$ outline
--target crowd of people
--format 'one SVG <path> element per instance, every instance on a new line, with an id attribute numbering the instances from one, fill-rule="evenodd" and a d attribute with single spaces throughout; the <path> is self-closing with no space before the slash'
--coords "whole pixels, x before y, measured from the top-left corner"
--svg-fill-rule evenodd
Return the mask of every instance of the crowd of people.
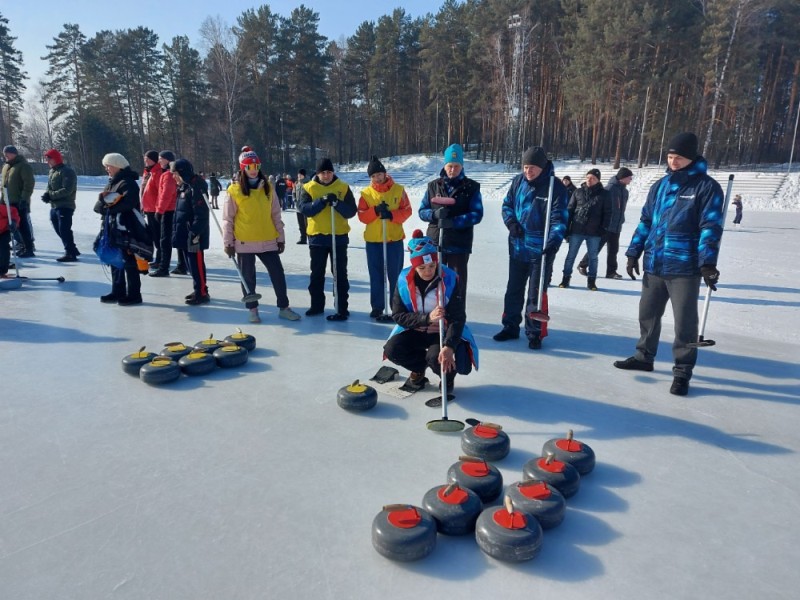
<path id="1" fill-rule="evenodd" d="M 209 247 L 211 215 L 220 228 L 225 254 L 235 261 L 251 323 L 260 323 L 256 286 L 256 258 L 266 267 L 275 295 L 279 318 L 297 322 L 301 316 L 291 309 L 281 257 L 287 244 L 281 212 L 294 207 L 300 235 L 298 243 L 309 246 L 308 316 L 324 315 L 327 302 L 324 278 L 329 267 L 333 276 L 333 310 L 325 319 L 343 322 L 350 317 L 348 268 L 349 220 L 356 216 L 363 223 L 370 288 L 370 318 L 396 325 L 385 347 L 386 358 L 411 371 L 405 386 L 419 390 L 427 384 L 426 369 L 446 374 L 449 390 L 456 372 L 468 373 L 477 362 L 477 346 L 466 324 L 468 269 L 475 229 L 485 215 L 479 183 L 465 174 L 463 148 L 457 143 L 445 149 L 441 173 L 429 183 L 417 209 L 419 218 L 428 224 L 426 233 L 415 231 L 406 248 L 404 225 L 414 209 L 403 186 L 395 182 L 377 155 L 366 166 L 370 181 L 357 200 L 349 185 L 337 176 L 330 158 L 320 159 L 311 178 L 300 168 L 296 177 L 264 175 L 257 152 L 244 146 L 222 208 L 222 227 L 214 216 L 222 186 L 216 174 L 196 173 L 191 162 L 167 150 L 145 152 L 142 179 L 124 156 L 110 152 L 102 161 L 110 179 L 94 205 L 103 222 L 94 250 L 111 269 L 112 289 L 99 300 L 124 306 L 142 304 L 141 276 L 191 275 L 193 288 L 184 300 L 188 306 L 210 302 L 204 253 Z M 518 339 L 523 328 L 530 349 L 540 350 L 547 334 L 548 294 L 555 257 L 565 240 L 569 246 L 559 287 L 570 288 L 573 267 L 584 242 L 587 250 L 577 266 L 589 289 L 596 292 L 600 249 L 607 248 L 605 278 L 619 279 L 617 256 L 633 172 L 623 166 L 604 186 L 600 170 L 591 168 L 578 188 L 567 175 L 559 179 L 544 147 L 531 147 L 521 155 L 521 172 L 513 178 L 502 204 L 501 215 L 508 232 L 508 277 L 497 343 Z M 725 201 L 719 184 L 709 176 L 694 133 L 682 133 L 669 140 L 667 174 L 652 186 L 627 252 L 626 272 L 633 279 L 643 271 L 639 310 L 640 336 L 634 356 L 614 363 L 618 369 L 652 371 L 666 305 L 671 301 L 675 323 L 672 394 L 686 395 L 697 355 L 698 316 L 697 297 L 702 280 L 714 291 L 719 274 L 716 268 Z M 18 258 L 34 256 L 34 236 L 29 214 L 34 172 L 14 146 L 5 146 L 2 179 L 4 204 L 0 207 L 0 274 L 7 276 L 12 235 Z M 76 262 L 80 255 L 72 233 L 77 178 L 57 149 L 44 153 L 51 172 L 42 200 L 50 205 L 51 222 L 65 249 L 60 262 Z M 736 223 L 741 222 L 741 198 L 736 196 Z M 177 251 L 177 265 L 170 271 L 173 249 Z M 403 268 L 407 249 L 411 266 Z"/>

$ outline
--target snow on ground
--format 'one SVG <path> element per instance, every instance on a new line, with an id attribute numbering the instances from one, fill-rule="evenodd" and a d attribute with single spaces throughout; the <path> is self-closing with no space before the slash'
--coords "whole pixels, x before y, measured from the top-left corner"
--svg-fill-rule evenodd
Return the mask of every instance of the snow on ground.
<path id="1" fill-rule="evenodd" d="M 212 304 L 190 308 L 181 302 L 191 287 L 188 277 L 143 281 L 144 305 L 125 308 L 98 303 L 111 284 L 90 249 L 100 222 L 91 210 L 98 189 L 82 179 L 75 227 L 82 261 L 64 266 L 53 261 L 62 253 L 36 191 L 33 209 L 38 257 L 22 264 L 22 274 L 33 277 L 66 276 L 66 283 L 27 280 L 19 290 L 0 292 L 0 345 L 3 361 L 0 408 L 0 597 L 11 599 L 295 599 L 484 597 L 591 598 L 794 598 L 800 579 L 791 548 L 799 534 L 796 454 L 799 449 L 798 287 L 796 191 L 783 212 L 747 211 L 742 229 L 725 232 L 720 263 L 721 285 L 713 298 L 706 332 L 718 345 L 702 350 L 688 398 L 669 395 L 671 319 L 668 311 L 654 373 L 618 372 L 610 363 L 633 353 L 640 282 L 599 280 L 601 292 L 589 292 L 575 273 L 576 288 L 550 291 L 551 333 L 540 352 L 530 351 L 523 340 L 495 344 L 506 280 L 507 240 L 499 213 L 503 192 L 486 192 L 486 219 L 478 226 L 470 271 L 468 315 L 481 348 L 481 371 L 457 379 L 457 401 L 449 407 L 451 419 L 472 417 L 501 423 L 511 439 L 512 453 L 498 464 L 507 484 L 519 480 L 523 463 L 539 454 L 542 443 L 571 429 L 596 450 L 599 464 L 570 502 L 563 525 L 546 532 L 541 556 L 528 564 L 508 565 L 482 555 L 472 538 L 439 538 L 435 552 L 419 563 L 395 564 L 376 554 L 370 543 L 371 521 L 385 503 L 420 503 L 426 490 L 441 484 L 461 451 L 458 436 L 429 432 L 424 423 L 440 414 L 414 397 L 402 400 L 382 395 L 375 410 L 350 415 L 336 406 L 336 391 L 356 378 L 367 379 L 381 364 L 381 347 L 389 328 L 369 321 L 368 282 L 359 225 L 355 223 L 349 251 L 352 319 L 336 325 L 317 317 L 294 323 L 279 320 L 266 274 L 258 274 L 265 323 L 249 326 L 235 275 L 215 233 L 208 256 Z M 232 333 L 238 326 L 257 335 L 258 345 L 246 367 L 152 388 L 121 372 L 119 359 L 145 345 L 156 352 L 167 341 L 193 342 Z M 288 242 L 284 257 L 293 308 L 307 309 L 308 248 L 298 245 L 294 213 L 285 213 Z M 416 157 L 386 161 L 391 172 L 406 165 L 435 174 L 440 161 Z M 629 240 L 639 211 L 631 207 L 622 240 Z M 425 189 L 417 185 L 408 191 L 415 205 Z M 467 169 L 480 177 L 482 167 L 468 163 Z M 421 225 L 415 215 L 405 230 Z M 486 167 L 487 178 L 503 168 Z"/>

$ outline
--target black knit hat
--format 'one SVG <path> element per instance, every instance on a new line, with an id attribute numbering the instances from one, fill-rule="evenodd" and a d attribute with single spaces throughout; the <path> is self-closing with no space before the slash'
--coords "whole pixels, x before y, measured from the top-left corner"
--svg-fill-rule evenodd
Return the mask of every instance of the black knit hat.
<path id="1" fill-rule="evenodd" d="M 386 173 L 386 169 L 377 156 L 373 155 L 370 160 L 367 168 L 367 172 L 370 177 L 377 173 Z"/>
<path id="2" fill-rule="evenodd" d="M 333 172 L 334 170 L 332 162 L 329 158 L 326 157 L 319 160 L 316 167 L 316 172 L 319 173 L 323 171 L 329 171 Z"/>
<path id="3" fill-rule="evenodd" d="M 547 164 L 548 160 L 545 150 L 541 147 L 529 147 L 522 155 L 522 165 L 533 165 L 543 169 Z"/>
<path id="4" fill-rule="evenodd" d="M 694 161 L 698 155 L 698 140 L 695 134 L 688 132 L 683 132 L 673 137 L 669 142 L 667 149 L 667 154 L 677 154 L 683 157 Z"/>
<path id="5" fill-rule="evenodd" d="M 194 174 L 193 165 L 186 159 L 182 158 L 170 163 L 170 172 L 177 172 L 185 182 L 189 182 Z"/>
<path id="6" fill-rule="evenodd" d="M 620 180 L 628 177 L 632 177 L 633 175 L 632 171 L 629 169 L 625 167 L 621 167 L 618 171 L 616 175 L 617 180 Z"/>
<path id="7" fill-rule="evenodd" d="M 174 153 L 168 150 L 164 150 L 159 153 L 159 158 L 162 158 L 171 162 L 175 161 L 175 157 Z"/>
<path id="8" fill-rule="evenodd" d="M 306 175 L 306 170 L 303 168 L 299 169 L 298 170 L 298 175 L 302 175 L 304 178 Z"/>
<path id="9" fill-rule="evenodd" d="M 158 152 L 154 150 L 151 150 L 146 152 L 144 156 L 154 162 L 158 161 L 159 156 Z"/>
<path id="10" fill-rule="evenodd" d="M 595 176 L 598 180 L 602 180 L 601 173 L 597 168 L 594 168 L 587 171 L 586 175 L 591 175 Z"/>

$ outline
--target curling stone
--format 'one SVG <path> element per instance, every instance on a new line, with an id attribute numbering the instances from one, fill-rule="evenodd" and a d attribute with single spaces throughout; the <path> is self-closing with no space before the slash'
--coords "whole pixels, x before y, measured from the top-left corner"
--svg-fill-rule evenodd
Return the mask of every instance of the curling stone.
<path id="1" fill-rule="evenodd" d="M 507 497 L 503 508 L 491 507 L 484 510 L 478 518 L 476 525 L 476 541 L 483 552 L 497 559 L 509 562 L 520 562 L 530 560 L 536 557 L 540 552 L 543 539 L 542 529 L 536 518 L 519 511 L 515 511 L 511 498 Z"/>
<path id="2" fill-rule="evenodd" d="M 456 482 L 451 484 L 438 486 L 431 489 L 425 494 L 422 503 L 422 508 L 428 512 L 435 519 L 438 532 L 447 535 L 463 535 L 474 531 L 476 521 L 482 509 L 482 503 L 477 494 L 471 490 L 460 486 Z"/>
<path id="3" fill-rule="evenodd" d="M 190 376 L 201 375 L 209 373 L 216 368 L 216 361 L 212 355 L 203 351 L 193 350 L 189 353 L 178 360 L 178 364 L 182 372 Z"/>
<path id="4" fill-rule="evenodd" d="M 156 357 L 151 361 L 142 366 L 139 371 L 139 376 L 142 381 L 148 384 L 154 385 L 158 385 L 171 382 L 176 380 L 180 377 L 181 369 L 175 361 L 165 357 Z"/>
<path id="5" fill-rule="evenodd" d="M 361 383 L 356 379 L 353 383 L 340 389 L 337 394 L 337 404 L 344 409 L 354 411 L 365 411 L 371 409 L 377 404 L 377 391 L 372 387 Z"/>
<path id="6" fill-rule="evenodd" d="M 247 350 L 235 344 L 225 342 L 213 352 L 213 357 L 216 361 L 217 365 L 223 368 L 230 368 L 240 366 L 246 363 L 248 359 L 248 354 Z"/>
<path id="7" fill-rule="evenodd" d="M 422 509 L 411 505 L 403 504 L 384 506 L 374 519 L 372 526 L 372 543 L 377 552 L 390 559 L 405 562 L 417 560 L 426 556 L 432 552 L 435 547 L 437 534 L 436 523 L 432 516 Z"/>
<path id="8" fill-rule="evenodd" d="M 207 352 L 210 354 L 214 352 L 223 342 L 223 340 L 214 339 L 213 334 L 210 334 L 208 338 L 200 341 L 195 344 L 194 349 L 197 350 Z"/>
<path id="9" fill-rule="evenodd" d="M 565 498 L 569 498 L 577 493 L 580 485 L 580 476 L 577 470 L 569 464 L 556 459 L 550 454 L 546 457 L 542 457 L 529 460 L 523 466 L 523 480 L 545 481 L 557 489 Z"/>
<path id="10" fill-rule="evenodd" d="M 545 456 L 549 453 L 559 460 L 572 465 L 578 472 L 582 476 L 591 472 L 595 466 L 595 455 L 593 449 L 586 444 L 578 440 L 573 439 L 573 432 L 570 428 L 566 438 L 548 440 L 543 446 L 542 455 Z"/>
<path id="11" fill-rule="evenodd" d="M 236 344 L 249 352 L 255 349 L 256 345 L 256 338 L 252 335 L 244 332 L 239 328 L 237 328 L 237 332 L 226 337 L 224 341 Z"/>
<path id="12" fill-rule="evenodd" d="M 142 346 L 138 352 L 127 355 L 122 360 L 122 370 L 131 375 L 138 376 L 142 366 L 152 361 L 156 356 L 156 354 L 151 352 L 145 352 L 145 346 Z"/>
<path id="13" fill-rule="evenodd" d="M 488 461 L 495 461 L 503 459 L 509 454 L 510 448 L 509 436 L 503 431 L 501 426 L 493 423 L 480 423 L 463 431 L 461 438 L 461 447 L 464 454 L 481 458 Z"/>
<path id="14" fill-rule="evenodd" d="M 498 469 L 484 460 L 479 458 L 468 456 L 459 456 L 459 462 L 452 464 L 448 471 L 448 482 L 454 482 L 475 492 L 483 503 L 490 503 L 500 496 L 503 487 L 502 476 Z"/>
<path id="15" fill-rule="evenodd" d="M 193 349 L 180 342 L 168 342 L 160 353 L 160 355 L 171 359 L 177 361 L 191 352 Z"/>
<path id="16" fill-rule="evenodd" d="M 536 518 L 543 529 L 550 529 L 560 525 L 565 516 L 566 502 L 562 494 L 553 486 L 543 481 L 530 480 L 515 483 L 506 489 L 506 495 L 510 497 L 515 507 L 521 511 Z"/>

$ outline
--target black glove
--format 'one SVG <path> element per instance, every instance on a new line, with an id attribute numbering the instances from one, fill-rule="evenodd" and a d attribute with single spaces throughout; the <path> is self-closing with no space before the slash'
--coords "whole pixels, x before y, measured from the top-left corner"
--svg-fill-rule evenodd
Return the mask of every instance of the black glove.
<path id="1" fill-rule="evenodd" d="M 523 237 L 525 233 L 523 227 L 517 222 L 513 222 L 515 223 L 510 224 L 508 228 L 511 237 L 515 238 L 519 238 Z"/>
<path id="2" fill-rule="evenodd" d="M 377 215 L 380 219 L 392 220 L 392 216 L 391 212 L 388 207 L 388 205 L 384 202 L 382 202 L 374 208 Z"/>
<path id="3" fill-rule="evenodd" d="M 328 193 L 324 198 L 325 202 L 329 204 L 333 207 L 337 205 L 339 200 L 335 193 Z"/>
<path id="4" fill-rule="evenodd" d="M 452 228 L 454 224 L 452 219 L 439 219 L 437 224 L 439 229 L 447 229 Z"/>
<path id="5" fill-rule="evenodd" d="M 716 283 L 718 282 L 720 274 L 715 265 L 703 265 L 700 269 L 703 278 L 707 286 L 713 291 L 717 291 Z"/>
<path id="6" fill-rule="evenodd" d="M 632 280 L 636 280 L 634 273 L 634 271 L 637 275 L 640 274 L 640 270 L 637 258 L 632 257 L 628 257 L 627 262 L 626 270 L 628 274 Z"/>
<path id="7" fill-rule="evenodd" d="M 557 253 L 560 246 L 560 244 L 549 244 L 545 246 L 544 250 L 544 254 L 548 256 L 553 256 Z"/>
<path id="8" fill-rule="evenodd" d="M 433 216 L 438 220 L 442 220 L 446 219 L 449 215 L 450 211 L 447 207 L 442 207 L 433 210 Z"/>
<path id="9" fill-rule="evenodd" d="M 41 199 L 44 203 L 49 203 L 51 200 L 49 192 L 44 192 L 46 193 L 42 194 Z"/>

